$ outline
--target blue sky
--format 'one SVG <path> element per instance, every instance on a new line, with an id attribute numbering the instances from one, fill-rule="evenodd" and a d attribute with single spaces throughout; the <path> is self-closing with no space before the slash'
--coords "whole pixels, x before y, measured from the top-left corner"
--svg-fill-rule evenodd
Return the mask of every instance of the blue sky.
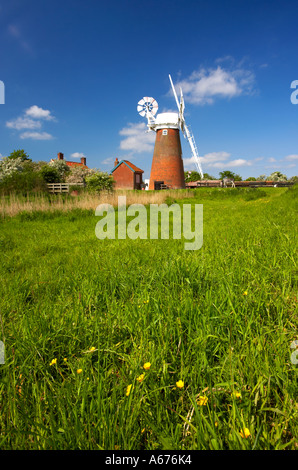
<path id="1" fill-rule="evenodd" d="M 136 112 L 137 103 L 144 96 L 152 96 L 158 101 L 160 112 L 177 109 L 170 89 L 169 72 L 175 85 L 181 85 L 184 93 L 186 123 L 191 126 L 201 158 L 203 171 L 215 176 L 222 170 L 231 170 L 245 178 L 280 171 L 289 177 L 298 174 L 298 105 L 291 103 L 291 83 L 298 79 L 298 1 L 226 0 L 150 0 L 111 0 L 107 2 L 100 0 L 0 0 L 0 79 L 5 83 L 5 104 L 0 104 L 0 155 L 5 156 L 15 149 L 23 148 L 34 161 L 48 161 L 62 151 L 66 159 L 75 161 L 82 155 L 86 156 L 88 167 L 111 171 L 115 158 L 129 160 L 144 170 L 145 177 L 149 178 L 154 145 L 155 133 L 146 133 L 146 121 Z M 188 142 L 181 136 L 185 170 L 195 169 Z"/>

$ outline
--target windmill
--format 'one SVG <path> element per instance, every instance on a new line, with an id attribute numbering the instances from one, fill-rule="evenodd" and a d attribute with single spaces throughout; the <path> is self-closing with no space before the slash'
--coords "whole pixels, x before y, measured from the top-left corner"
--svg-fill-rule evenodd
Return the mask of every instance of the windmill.
<path id="1" fill-rule="evenodd" d="M 169 77 L 174 95 L 177 105 L 179 112 L 179 120 L 180 128 L 184 136 L 188 141 L 190 145 L 193 157 L 195 161 L 197 167 L 202 179 L 203 179 L 203 173 L 197 148 L 193 134 L 190 131 L 188 127 L 185 122 L 184 113 L 185 106 L 184 101 L 183 94 L 180 86 L 180 103 L 179 103 L 175 88 L 172 81 L 171 74 Z"/>
<path id="2" fill-rule="evenodd" d="M 202 178 L 203 174 L 199 159 L 198 153 L 194 138 L 185 122 L 184 113 L 185 106 L 181 87 L 180 90 L 181 94 L 179 103 L 175 89 L 170 74 L 169 76 L 174 95 L 178 108 L 178 113 L 169 112 L 156 114 L 158 109 L 158 104 L 154 98 L 150 97 L 144 97 L 138 103 L 137 110 L 141 116 L 147 118 L 147 122 L 148 132 L 152 131 L 156 131 L 156 137 L 150 176 L 149 189 L 175 188 L 185 188 L 183 160 L 182 159 L 182 152 L 179 131 L 181 130 L 184 136 L 189 142 L 193 156 Z"/>

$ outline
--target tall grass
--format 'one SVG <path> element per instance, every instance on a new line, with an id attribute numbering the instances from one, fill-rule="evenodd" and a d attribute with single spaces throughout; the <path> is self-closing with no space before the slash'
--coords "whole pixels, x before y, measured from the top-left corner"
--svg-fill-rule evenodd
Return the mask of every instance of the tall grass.
<path id="1" fill-rule="evenodd" d="M 22 212 L 32 213 L 33 212 L 49 212 L 58 211 L 67 212 L 74 209 L 89 210 L 95 210 L 99 204 L 107 203 L 117 207 L 118 201 L 118 196 L 126 196 L 127 205 L 137 203 L 146 205 L 152 203 L 161 204 L 168 198 L 194 197 L 194 192 L 190 190 L 186 191 L 177 190 L 161 191 L 156 192 L 152 191 L 130 191 L 118 190 L 113 192 L 103 192 L 98 195 L 84 192 L 77 196 L 72 196 L 68 194 L 60 194 L 32 193 L 25 196 L 14 194 L 0 197 L 0 215 L 2 218 L 7 217 L 12 217 Z"/>
<path id="2" fill-rule="evenodd" d="M 184 201 L 166 191 L 157 194 L 182 202 L 204 203 L 204 243 L 202 249 L 192 252 L 184 251 L 184 240 L 98 240 L 95 236 L 96 218 L 93 211 L 71 211 L 56 217 L 55 213 L 31 220 L 21 214 L 1 221 L 1 254 L 0 337 L 5 343 L 6 363 L 0 366 L 0 448 L 5 449 L 256 449 L 297 449 L 297 365 L 291 362 L 291 343 L 297 338 L 296 219 L 296 189 L 273 188 L 264 194 L 226 191 L 221 199 L 216 191 L 201 188 Z M 146 193 L 137 193 L 141 197 L 153 197 Z M 151 364 L 150 369 L 143 369 L 146 362 Z M 183 388 L 178 388 L 179 380 L 184 382 Z"/>

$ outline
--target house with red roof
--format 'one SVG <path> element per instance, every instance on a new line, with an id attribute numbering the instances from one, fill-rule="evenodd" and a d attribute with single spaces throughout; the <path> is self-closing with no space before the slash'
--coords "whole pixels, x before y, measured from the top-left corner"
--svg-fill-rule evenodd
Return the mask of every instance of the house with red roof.
<path id="1" fill-rule="evenodd" d="M 81 161 L 80 162 L 66 161 L 65 162 L 67 166 L 72 167 L 82 167 L 86 169 L 88 169 L 87 165 L 86 164 L 86 157 L 81 157 Z M 58 160 L 64 160 L 64 154 L 60 152 L 59 151 L 57 158 L 58 156 Z"/>
<path id="2" fill-rule="evenodd" d="M 144 171 L 139 168 L 130 162 L 126 160 L 122 160 L 119 162 L 117 157 L 114 163 L 114 167 L 111 171 L 111 175 L 115 182 L 114 189 L 142 189 L 143 184 L 142 177 Z"/>

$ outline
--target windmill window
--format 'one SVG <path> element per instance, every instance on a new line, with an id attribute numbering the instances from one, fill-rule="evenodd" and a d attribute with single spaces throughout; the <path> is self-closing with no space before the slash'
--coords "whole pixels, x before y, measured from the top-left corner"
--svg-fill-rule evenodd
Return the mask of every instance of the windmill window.
<path id="1" fill-rule="evenodd" d="M 168 131 L 169 130 L 165 129 L 162 131 L 162 135 L 168 135 Z"/>

